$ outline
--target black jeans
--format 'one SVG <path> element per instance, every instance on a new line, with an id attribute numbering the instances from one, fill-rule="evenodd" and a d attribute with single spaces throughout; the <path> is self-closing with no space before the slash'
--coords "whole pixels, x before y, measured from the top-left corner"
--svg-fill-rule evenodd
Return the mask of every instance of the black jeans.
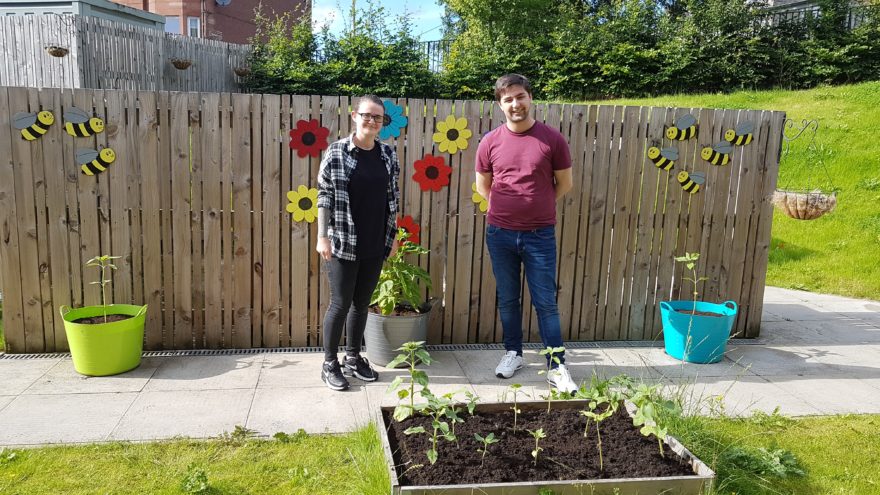
<path id="1" fill-rule="evenodd" d="M 354 261 L 346 261 L 331 257 L 327 264 L 330 287 L 330 303 L 323 321 L 325 361 L 337 360 L 337 352 L 343 329 L 345 323 L 347 330 L 346 355 L 356 355 L 360 353 L 370 300 L 378 281 L 384 259 L 381 255 L 380 257 Z"/>

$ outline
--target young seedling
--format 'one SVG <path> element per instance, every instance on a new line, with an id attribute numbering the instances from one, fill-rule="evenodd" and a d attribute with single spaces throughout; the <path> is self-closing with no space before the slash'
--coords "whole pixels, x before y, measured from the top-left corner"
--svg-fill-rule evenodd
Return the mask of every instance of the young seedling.
<path id="1" fill-rule="evenodd" d="M 547 369 L 539 371 L 539 374 L 547 374 L 552 368 L 554 362 L 557 366 L 561 364 L 561 361 L 557 355 L 563 353 L 566 349 L 563 347 L 548 347 L 543 350 L 539 351 L 539 355 L 548 356 L 548 362 Z M 549 380 L 548 383 L 547 408 L 548 413 L 550 412 L 551 404 L 551 400 L 554 395 Z"/>
<path id="2" fill-rule="evenodd" d="M 483 467 L 485 457 L 487 453 L 489 445 L 499 442 L 499 440 L 495 438 L 494 433 L 490 433 L 485 437 L 483 437 L 477 433 L 474 433 L 475 439 L 483 444 L 483 449 L 477 449 L 477 451 L 482 453 L 481 462 L 481 467 Z"/>
<path id="3" fill-rule="evenodd" d="M 661 457 L 665 457 L 663 449 L 663 441 L 667 438 L 668 428 L 662 424 L 662 413 L 673 414 L 678 413 L 678 406 L 672 400 L 664 400 L 659 394 L 659 385 L 650 386 L 640 384 L 630 391 L 630 401 L 637 407 L 637 411 L 633 418 L 633 426 L 641 426 L 640 433 L 648 438 L 652 433 L 656 436 Z"/>
<path id="4" fill-rule="evenodd" d="M 420 385 L 423 391 L 427 389 L 428 383 L 428 376 L 426 372 L 416 369 L 416 364 L 420 362 L 426 365 L 430 365 L 432 359 L 424 346 L 424 341 L 413 341 L 404 343 L 398 350 L 402 352 L 385 367 L 394 368 L 401 364 L 407 364 L 409 368 L 410 380 L 408 384 L 409 388 L 399 388 L 403 382 L 403 377 L 399 376 L 394 378 L 387 391 L 397 390 L 398 400 L 401 401 L 409 398 L 409 404 L 398 404 L 393 413 L 393 418 L 399 422 L 414 414 L 416 409 L 414 402 L 416 384 Z"/>
<path id="5" fill-rule="evenodd" d="M 427 388 L 423 388 L 420 393 L 428 402 L 422 409 L 423 413 L 431 417 L 433 430 L 431 447 L 426 454 L 428 459 L 431 464 L 435 464 L 438 458 L 437 443 L 438 438 L 442 437 L 448 441 L 455 441 L 456 438 L 449 425 L 444 419 L 448 415 L 448 410 L 453 404 L 450 398 L 444 397 L 438 397 L 432 394 Z M 411 427 L 404 431 L 406 435 L 426 433 L 424 427 L 419 426 L 415 427 Z"/>
<path id="6" fill-rule="evenodd" d="M 86 264 L 87 267 L 99 267 L 101 271 L 100 279 L 97 281 L 90 282 L 90 285 L 101 285 L 101 293 L 104 323 L 107 323 L 107 306 L 106 285 L 112 281 L 106 277 L 106 270 L 110 269 L 115 270 L 118 268 L 113 264 L 112 260 L 121 258 L 120 256 L 102 255 L 88 260 Z"/>
<path id="7" fill-rule="evenodd" d="M 698 288 L 698 284 L 708 279 L 708 277 L 697 277 L 696 264 L 700 257 L 700 253 L 692 253 L 686 252 L 684 256 L 674 258 L 676 262 L 681 262 L 685 263 L 686 268 L 691 271 L 693 277 L 682 277 L 686 281 L 690 281 L 693 285 L 693 307 L 691 317 L 689 321 L 685 346 L 688 350 L 691 346 L 692 334 L 694 319 L 696 312 L 696 307 L 699 294 Z"/>
<path id="8" fill-rule="evenodd" d="M 600 427 L 601 422 L 610 417 L 616 412 L 619 406 L 621 398 L 620 394 L 611 388 L 609 381 L 602 381 L 594 374 L 591 379 L 590 389 L 584 390 L 579 390 L 576 395 L 577 397 L 588 401 L 587 408 L 580 411 L 580 414 L 588 418 L 585 425 L 584 436 L 586 438 L 590 419 L 592 419 L 596 426 L 597 440 L 597 449 L 599 453 L 600 471 L 604 471 L 604 465 Z"/>
<path id="9" fill-rule="evenodd" d="M 464 419 L 458 414 L 462 411 L 460 407 L 456 406 L 454 398 L 454 391 L 443 395 L 442 398 L 449 404 L 445 411 L 445 417 L 448 418 L 451 425 L 451 431 L 452 435 L 455 439 L 456 443 L 458 443 L 458 439 L 455 435 L 455 425 L 458 423 L 463 423 Z"/>
<path id="10" fill-rule="evenodd" d="M 535 431 L 527 430 L 535 439 L 535 449 L 530 453 L 534 459 L 533 465 L 537 465 L 539 453 L 544 449 L 539 446 L 539 442 L 541 438 L 546 438 L 546 435 L 541 427 Z"/>
<path id="11" fill-rule="evenodd" d="M 466 407 L 470 415 L 473 415 L 479 400 L 479 396 L 476 395 L 471 392 L 467 391 L 466 390 L 465 395 L 467 399 Z"/>
<path id="12" fill-rule="evenodd" d="M 510 391 L 512 391 L 513 395 L 513 405 L 511 408 L 514 414 L 514 418 L 513 431 L 516 431 L 517 426 L 518 414 L 522 412 L 518 407 L 517 397 L 518 391 L 522 388 L 521 384 L 516 383 L 509 386 Z"/>

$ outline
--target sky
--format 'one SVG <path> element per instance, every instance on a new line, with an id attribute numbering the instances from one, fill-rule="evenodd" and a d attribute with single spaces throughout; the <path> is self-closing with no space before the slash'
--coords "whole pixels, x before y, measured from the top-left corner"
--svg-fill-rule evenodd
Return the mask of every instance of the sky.
<path id="1" fill-rule="evenodd" d="M 443 8 L 431 0 L 374 0 L 375 5 L 384 7 L 391 19 L 406 12 L 411 14 L 410 18 L 413 24 L 412 35 L 422 41 L 428 41 L 440 39 L 442 35 L 441 29 Z M 351 8 L 351 0 L 314 0 L 312 17 L 315 31 L 320 30 L 325 24 L 329 25 L 332 33 L 339 34 Z M 366 7 L 366 0 L 357 0 L 359 7 Z"/>

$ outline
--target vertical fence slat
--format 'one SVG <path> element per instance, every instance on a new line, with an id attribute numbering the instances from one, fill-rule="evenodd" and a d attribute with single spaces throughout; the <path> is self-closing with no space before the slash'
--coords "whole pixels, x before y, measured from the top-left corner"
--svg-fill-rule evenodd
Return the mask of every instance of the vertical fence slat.
<path id="1" fill-rule="evenodd" d="M 315 335 L 315 329 L 310 326 L 312 321 L 309 317 L 309 305 L 310 287 L 313 279 L 310 275 L 310 258 L 311 246 L 309 242 L 309 231 L 308 224 L 304 222 L 294 222 L 290 214 L 285 214 L 285 220 L 290 226 L 290 254 L 288 261 L 291 268 L 290 285 L 300 290 L 291 290 L 291 345 L 298 346 L 308 345 L 310 334 Z M 296 190 L 299 185 L 310 185 L 310 178 L 309 157 L 301 158 L 295 150 L 290 149 L 289 145 L 285 152 L 290 154 L 292 173 L 290 190 Z M 291 129 L 297 127 L 299 121 L 308 121 L 310 117 L 310 101 L 308 96 L 293 96 L 291 122 Z M 285 142 L 291 142 L 288 135 Z"/>
<path id="2" fill-rule="evenodd" d="M 447 259 L 446 247 L 448 200 L 449 188 L 442 190 L 446 194 L 426 195 L 421 195 L 422 208 L 421 206 L 422 229 L 429 225 L 430 240 L 422 243 L 431 242 L 428 246 L 430 259 L 428 272 L 431 276 L 434 294 L 442 299 L 443 305 L 437 305 L 429 329 L 428 339 L 432 342 L 446 342 L 448 338 L 445 324 L 446 306 L 451 307 L 452 303 L 448 296 L 449 280 L 444 271 Z M 441 154 L 437 145 L 433 142 L 431 137 L 436 129 L 436 123 L 446 118 L 451 112 L 451 102 L 447 100 L 425 100 L 426 114 L 424 126 L 424 150 L 426 154 L 430 151 L 436 156 L 443 156 L 448 166 L 452 166 L 448 155 Z"/>
<path id="3" fill-rule="evenodd" d="M 53 125 L 46 134 L 31 145 L 31 163 L 33 167 L 32 175 L 33 179 L 32 185 L 35 211 L 36 233 L 39 289 L 40 297 L 38 301 L 42 312 L 43 328 L 42 342 L 37 348 L 41 351 L 54 348 L 55 342 L 54 314 L 51 290 L 52 283 L 50 277 L 49 240 L 47 226 L 46 205 L 47 201 L 46 192 L 45 165 L 48 158 L 43 147 L 55 136 L 56 141 L 60 126 Z M 28 91 L 28 98 L 30 107 L 36 110 L 43 109 L 52 110 L 56 115 L 56 123 L 61 123 L 61 117 L 56 109 L 50 108 L 51 103 L 44 104 L 40 101 L 42 93 L 31 87 Z"/>
<path id="4" fill-rule="evenodd" d="M 290 228 L 291 220 L 290 216 L 286 211 L 287 198 L 286 193 L 292 189 L 291 158 L 289 143 L 290 139 L 289 132 L 292 128 L 291 117 L 291 100 L 289 96 L 282 94 L 280 112 L 280 138 L 277 144 L 280 163 L 280 213 L 278 219 L 280 231 L 280 251 L 279 255 L 280 271 L 280 300 L 279 304 L 280 346 L 290 346 L 292 333 L 291 324 L 291 294 L 292 290 L 291 267 L 291 232 Z"/>
<path id="5" fill-rule="evenodd" d="M 171 201 L 173 213 L 171 223 L 173 252 L 174 328 L 174 344 L 176 348 L 188 349 L 193 347 L 193 316 L 192 239 L 191 211 L 192 201 L 192 179 L 190 138 L 190 119 L 188 105 L 188 95 L 184 93 L 172 93 L 170 122 L 171 132 Z"/>
<path id="6" fill-rule="evenodd" d="M 203 226 L 203 204 L 204 168 L 202 140 L 205 129 L 202 122 L 204 116 L 201 110 L 201 101 L 198 93 L 189 93 L 187 97 L 188 119 L 190 127 L 190 171 L 191 183 L 190 187 L 191 207 L 191 213 L 189 217 L 191 234 L 190 245 L 187 250 L 192 252 L 191 272 L 192 288 L 192 337 L 196 348 L 204 347 L 205 329 L 205 288 L 203 242 L 204 233 Z"/>
<path id="7" fill-rule="evenodd" d="M 141 175 L 139 183 L 142 200 L 143 235 L 142 242 L 144 273 L 144 304 L 148 305 L 145 327 L 145 348 L 151 350 L 163 348 L 163 313 L 162 298 L 163 294 L 162 261 L 162 216 L 163 205 L 161 201 L 161 195 L 157 193 L 157 188 L 166 178 L 160 171 L 158 127 L 167 125 L 164 121 L 160 121 L 160 116 L 157 110 L 157 93 L 145 91 L 137 93 L 140 109 L 137 138 L 140 143 L 138 157 Z"/>
<path id="8" fill-rule="evenodd" d="M 3 326 L 7 352 L 23 352 L 25 348 L 25 308 L 22 302 L 24 290 L 16 290 L 17 281 L 24 282 L 24 271 L 27 267 L 22 264 L 19 237 L 19 224 L 18 200 L 16 191 L 15 168 L 21 164 L 14 159 L 15 153 L 13 143 L 22 139 L 20 133 L 10 125 L 4 125 L 0 130 L 0 149 L 9 150 L 0 161 L 0 282 L 3 286 Z M 15 112 L 10 107 L 10 97 L 15 98 L 15 91 L 0 86 L 0 113 L 3 123 L 7 123 Z"/>
<path id="9" fill-rule="evenodd" d="M 222 318 L 223 324 L 221 338 L 225 348 L 236 347 L 233 339 L 236 311 L 234 281 L 234 255 L 232 238 L 234 219 L 233 213 L 234 201 L 233 148 L 237 144 L 233 137 L 232 122 L 234 121 L 232 101 L 230 93 L 222 93 L 220 97 L 220 150 L 220 213 L 221 217 L 220 262 L 222 269 L 221 281 L 222 287 Z"/>
<path id="10" fill-rule="evenodd" d="M 278 347 L 280 343 L 281 287 L 280 275 L 281 269 L 280 244 L 280 230 L 282 203 L 280 186 L 281 178 L 280 149 L 281 140 L 280 125 L 281 98 L 276 95 L 264 95 L 262 106 L 264 123 L 263 130 L 263 192 L 262 196 L 263 218 L 263 233 L 262 246 L 263 254 L 262 285 L 263 304 L 262 327 L 264 347 Z"/>
<path id="11" fill-rule="evenodd" d="M 232 95 L 233 111 L 233 133 L 232 152 L 233 184 L 232 199 L 234 211 L 233 216 L 233 233 L 232 237 L 234 261 L 233 266 L 234 272 L 233 303 L 235 308 L 234 317 L 234 336 L 232 348 L 249 348 L 253 346 L 252 339 L 251 303 L 252 293 L 251 214 L 251 189 L 252 185 L 251 168 L 251 97 L 247 95 Z"/>
<path id="12" fill-rule="evenodd" d="M 495 279 L 493 275 L 491 262 L 485 242 L 485 233 L 487 224 L 486 217 L 486 212 L 480 212 L 475 204 L 475 213 L 477 217 L 476 235 L 483 246 L 478 252 L 475 248 L 475 257 L 479 257 L 481 261 L 481 266 L 479 271 L 475 269 L 473 275 L 475 288 L 479 297 L 479 332 L 477 342 L 496 342 L 497 337 L 500 333 L 500 329 L 496 327 L 496 288 Z M 493 113 L 496 106 L 494 101 L 482 101 L 482 115 L 480 132 L 478 136 L 475 135 L 475 146 L 479 146 L 479 137 L 483 136 L 494 128 Z M 476 171 L 469 180 L 476 181 Z"/>
<path id="13" fill-rule="evenodd" d="M 252 213 L 251 217 L 252 295 L 251 301 L 252 333 L 252 347 L 262 347 L 262 342 L 263 316 L 262 285 L 264 265 L 263 260 L 263 208 L 262 204 L 263 194 L 263 163 L 262 156 L 264 135 L 262 131 L 264 119 L 261 95 L 251 95 L 251 181 L 250 188 Z"/>
<path id="14" fill-rule="evenodd" d="M 203 182 L 202 204 L 203 210 L 204 292 L 205 311 L 204 322 L 205 347 L 216 348 L 222 346 L 223 336 L 222 294 L 223 290 L 222 279 L 223 275 L 222 260 L 222 218 L 224 207 L 224 202 L 221 190 L 222 173 L 221 166 L 221 155 L 224 151 L 220 123 L 220 95 L 216 93 L 202 93 L 201 98 L 201 127 L 203 131 L 201 139 L 202 174 Z"/>

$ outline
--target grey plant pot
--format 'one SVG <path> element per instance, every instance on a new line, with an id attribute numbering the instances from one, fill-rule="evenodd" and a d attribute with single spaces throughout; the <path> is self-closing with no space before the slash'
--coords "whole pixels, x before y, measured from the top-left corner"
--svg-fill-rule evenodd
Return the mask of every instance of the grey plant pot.
<path id="1" fill-rule="evenodd" d="M 386 316 L 369 312 L 364 334 L 367 357 L 371 363 L 380 366 L 384 366 L 391 361 L 401 352 L 396 350 L 406 342 L 427 340 L 428 324 L 430 313 L 434 306 L 433 299 L 424 305 L 420 314 L 412 316 L 396 316 L 392 315 Z"/>

